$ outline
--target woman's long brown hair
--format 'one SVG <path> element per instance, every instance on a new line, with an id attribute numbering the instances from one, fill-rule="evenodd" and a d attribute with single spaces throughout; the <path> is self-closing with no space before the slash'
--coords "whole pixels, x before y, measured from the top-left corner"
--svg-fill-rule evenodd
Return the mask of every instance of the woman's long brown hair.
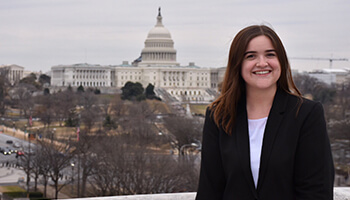
<path id="1" fill-rule="evenodd" d="M 236 119 L 236 113 L 239 100 L 245 95 L 245 83 L 241 75 L 241 67 L 244 57 L 245 52 L 249 42 L 255 37 L 263 35 L 268 37 L 271 41 L 274 47 L 281 66 L 281 75 L 277 83 L 277 87 L 289 93 L 298 96 L 302 102 L 302 100 L 300 92 L 295 85 L 292 76 L 290 66 L 285 49 L 278 35 L 270 28 L 264 25 L 254 25 L 242 29 L 235 37 L 231 45 L 229 55 L 227 67 L 222 85 L 221 95 L 208 107 L 213 110 L 212 115 L 217 126 L 222 127 L 225 132 L 231 135 Z"/>

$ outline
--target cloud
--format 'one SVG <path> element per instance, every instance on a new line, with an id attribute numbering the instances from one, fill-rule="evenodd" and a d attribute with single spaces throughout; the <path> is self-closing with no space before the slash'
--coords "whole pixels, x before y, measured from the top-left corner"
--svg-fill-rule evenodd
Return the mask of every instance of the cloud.
<path id="1" fill-rule="evenodd" d="M 176 59 L 183 65 L 193 62 L 200 66 L 207 67 L 220 67 L 225 65 L 231 40 L 238 31 L 247 25 L 264 23 L 271 24 L 280 36 L 290 57 L 350 57 L 350 37 L 348 33 L 350 29 L 350 14 L 347 10 L 350 6 L 350 2 L 346 0 L 302 1 L 269 0 L 265 1 L 221 0 L 216 1 L 202 0 L 152 0 L 148 1 L 130 0 L 102 0 L 98 1 L 90 0 L 16 0 L 0 2 L 0 64 L 19 64 L 30 70 L 37 70 L 48 71 L 51 66 L 59 64 L 72 64 L 85 61 L 98 64 L 119 64 L 125 60 L 131 61 L 138 57 L 142 49 L 149 30 L 155 25 L 158 6 L 162 7 L 163 22 L 172 34 L 178 54 Z M 309 62 L 297 61 L 295 67 L 301 69 L 323 67 L 328 67 L 328 62 L 318 62 L 314 65 Z M 335 67 L 350 67 L 349 62 L 334 63 Z"/>

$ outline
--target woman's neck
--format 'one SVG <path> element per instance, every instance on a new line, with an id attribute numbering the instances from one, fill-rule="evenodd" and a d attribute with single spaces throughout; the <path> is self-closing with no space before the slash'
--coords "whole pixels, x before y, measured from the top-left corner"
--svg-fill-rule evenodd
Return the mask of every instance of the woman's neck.
<path id="1" fill-rule="evenodd" d="M 246 95 L 247 105 L 247 109 L 248 119 L 258 119 L 266 117 L 268 117 L 274 98 L 277 88 L 271 88 L 273 89 L 265 90 L 247 90 Z"/>

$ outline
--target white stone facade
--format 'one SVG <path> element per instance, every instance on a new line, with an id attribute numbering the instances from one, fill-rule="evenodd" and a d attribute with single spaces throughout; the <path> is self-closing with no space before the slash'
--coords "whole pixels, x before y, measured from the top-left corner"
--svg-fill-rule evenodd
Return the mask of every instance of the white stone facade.
<path id="1" fill-rule="evenodd" d="M 64 65 L 56 66 L 52 67 L 51 73 L 51 86 L 68 86 L 77 87 L 81 85 L 84 87 L 101 88 L 112 88 L 121 89 L 127 81 L 136 82 L 140 82 L 144 88 L 149 84 L 154 85 L 156 89 L 160 88 L 170 94 L 171 96 L 179 101 L 186 101 L 207 102 L 214 99 L 218 84 L 222 79 L 225 68 L 213 69 L 205 68 L 201 68 L 192 63 L 187 66 L 181 66 L 176 61 L 176 51 L 174 48 L 174 44 L 169 31 L 162 25 L 162 17 L 159 10 L 155 27 L 151 29 L 145 41 L 145 46 L 141 52 L 141 57 L 136 60 L 130 65 L 126 60 L 121 65 L 105 66 L 86 64 Z"/>
<path id="2" fill-rule="evenodd" d="M 77 87 L 81 85 L 84 87 L 100 88 L 103 87 L 114 87 L 114 72 L 113 67 L 96 65 L 84 64 L 77 64 L 73 65 L 63 65 L 55 66 L 51 68 L 51 86 L 66 86 Z"/>
<path id="3" fill-rule="evenodd" d="M 311 72 L 308 73 L 309 76 L 316 78 L 328 84 L 328 85 L 337 84 L 341 85 L 344 84 L 348 84 L 350 79 L 350 70 L 342 69 L 321 69 L 323 70 L 318 70 Z"/>
<path id="4" fill-rule="evenodd" d="M 24 69 L 25 68 L 17 65 L 1 65 L 0 68 L 4 68 L 8 71 L 7 72 L 8 79 L 11 85 L 13 85 L 18 82 L 23 78 Z"/>

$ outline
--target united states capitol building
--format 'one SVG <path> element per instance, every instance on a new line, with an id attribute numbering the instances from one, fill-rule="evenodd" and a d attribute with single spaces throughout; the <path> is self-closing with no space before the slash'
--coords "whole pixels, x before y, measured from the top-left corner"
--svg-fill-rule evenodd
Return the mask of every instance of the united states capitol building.
<path id="1" fill-rule="evenodd" d="M 98 88 L 102 91 L 115 90 L 122 88 L 127 81 L 136 82 L 140 82 L 145 88 L 149 84 L 155 85 L 155 92 L 160 96 L 164 98 L 166 97 L 178 101 L 207 102 L 214 99 L 218 89 L 218 84 L 222 81 L 225 71 L 225 67 L 221 68 L 202 68 L 191 63 L 185 66 L 180 65 L 176 60 L 176 55 L 177 51 L 174 47 L 174 42 L 168 29 L 163 26 L 162 17 L 159 7 L 156 24 L 149 32 L 139 58 L 130 63 L 126 61 L 119 65 L 110 65 L 106 66 L 86 64 L 63 65 L 53 66 L 51 69 L 51 86 L 54 88 L 67 87 L 70 85 L 72 88 L 81 86 L 85 87 Z"/>

